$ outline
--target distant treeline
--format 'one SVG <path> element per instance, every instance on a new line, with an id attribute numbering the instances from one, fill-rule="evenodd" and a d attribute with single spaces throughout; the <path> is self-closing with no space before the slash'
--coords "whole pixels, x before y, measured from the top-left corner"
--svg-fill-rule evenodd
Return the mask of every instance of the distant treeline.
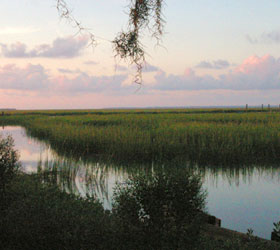
<path id="1" fill-rule="evenodd" d="M 210 113 L 208 114 L 223 113 L 241 113 L 268 112 L 266 111 L 275 112 L 280 112 L 280 108 L 276 106 L 258 107 L 251 107 L 246 106 L 242 107 L 226 107 L 204 108 L 195 107 L 191 108 L 154 108 L 144 109 L 140 108 L 136 109 L 88 109 L 66 110 L 68 109 L 62 110 L 26 110 L 6 109 L 6 111 L 13 111 L 8 113 L 8 115 L 31 115 L 54 116 L 68 116 L 72 115 L 77 116 L 94 114 L 92 115 L 106 115 L 129 114 L 140 114 L 138 115 L 145 114 L 149 115 L 162 114 L 170 114 L 168 113 L 177 114 L 205 114 Z"/>

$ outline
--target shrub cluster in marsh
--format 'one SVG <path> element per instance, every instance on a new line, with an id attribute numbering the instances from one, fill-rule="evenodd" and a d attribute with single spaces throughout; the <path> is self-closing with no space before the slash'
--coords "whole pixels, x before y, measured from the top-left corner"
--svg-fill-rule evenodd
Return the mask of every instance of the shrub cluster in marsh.
<path id="1" fill-rule="evenodd" d="M 0 230 L 1 235 L 0 240 L 1 249 L 60 249 L 111 249 L 107 240 L 111 236 L 110 219 L 104 212 L 102 205 L 97 201 L 92 198 L 79 198 L 61 191 L 55 186 L 41 183 L 37 176 L 19 175 L 8 188 L 6 198 L 7 208 L 1 211 L 0 220 L 1 225 Z"/>
<path id="2" fill-rule="evenodd" d="M 11 182 L 18 172 L 20 167 L 20 165 L 18 162 L 19 155 L 18 155 L 17 151 L 13 149 L 14 143 L 13 138 L 9 136 L 5 138 L 0 134 L 0 208 L 3 203 L 1 201 L 5 195 L 6 191 L 6 186 Z"/>
<path id="3" fill-rule="evenodd" d="M 280 132 L 279 128 L 280 112 L 252 112 L 244 113 L 233 112 L 207 113 L 200 109 L 200 113 L 192 113 L 187 110 L 137 111 L 117 111 L 89 112 L 53 112 L 14 115 L 0 117 L 0 124 L 15 124 L 24 126 L 31 135 L 49 142 L 59 153 L 76 155 L 78 158 L 82 155 L 95 155 L 102 158 L 107 158 L 119 161 L 133 162 L 168 161 L 176 159 L 197 163 L 210 165 L 225 164 L 275 164 L 280 156 Z"/>
<path id="4" fill-rule="evenodd" d="M 204 222 L 204 214 L 206 193 L 202 189 L 202 185 L 200 177 L 184 170 L 179 170 L 165 173 L 161 171 L 158 173 L 141 175 L 135 176 L 127 181 L 125 185 L 118 185 L 115 191 L 115 201 L 113 207 L 113 214 L 119 222 L 120 231 L 124 232 L 128 231 L 131 233 L 121 235 L 131 246 L 136 245 L 140 246 L 143 245 L 142 249 L 180 249 L 193 248 L 198 245 L 200 236 L 200 229 Z M 129 248 L 134 250 L 134 247 Z"/>

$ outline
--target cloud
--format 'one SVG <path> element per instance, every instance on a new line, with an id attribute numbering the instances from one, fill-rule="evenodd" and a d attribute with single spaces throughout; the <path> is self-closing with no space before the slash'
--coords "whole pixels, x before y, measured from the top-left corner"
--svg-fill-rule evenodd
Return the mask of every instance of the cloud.
<path id="1" fill-rule="evenodd" d="M 252 38 L 250 35 L 246 34 L 245 37 L 248 42 L 252 44 L 255 44 L 259 43 L 259 40 L 255 38 Z"/>
<path id="2" fill-rule="evenodd" d="M 188 68 L 181 74 L 167 74 L 163 71 L 159 71 L 154 74 L 155 80 L 152 84 L 145 84 L 136 92 L 137 88 L 136 84 L 130 86 L 126 86 L 127 74 L 115 74 L 115 76 L 95 76 L 81 71 L 74 74 L 67 74 L 51 75 L 50 71 L 41 65 L 35 65 L 29 64 L 24 67 L 19 67 L 11 64 L 0 67 L 0 103 L 5 107 L 28 108 L 79 108 L 99 107 L 154 106 L 219 105 L 239 105 L 247 103 L 250 105 L 258 105 L 262 103 L 278 104 L 280 93 L 280 59 L 269 55 L 260 57 L 256 56 L 247 57 L 243 62 L 227 73 L 216 77 L 209 75 L 198 75 L 193 68 Z M 59 68 L 66 71 L 69 69 Z"/>
<path id="3" fill-rule="evenodd" d="M 159 72 L 155 77 L 156 82 L 157 83 L 152 86 L 153 89 L 162 90 L 174 90 L 172 91 L 181 90 L 189 90 L 212 89 L 216 84 L 216 80 L 211 76 L 205 76 L 201 77 L 196 75 L 195 72 L 190 69 L 187 69 L 187 73 L 186 73 L 182 75 L 176 75 L 172 74 L 168 75 L 167 76 L 165 72 Z"/>
<path id="4" fill-rule="evenodd" d="M 67 74 L 74 74 L 81 73 L 81 70 L 78 69 L 74 70 L 67 69 L 63 68 L 59 68 L 57 69 L 60 73 Z"/>
<path id="5" fill-rule="evenodd" d="M 202 61 L 200 63 L 196 65 L 196 68 L 215 69 L 218 69 L 216 70 L 228 68 L 230 65 L 230 63 L 228 61 L 224 60 L 217 60 L 212 62 Z"/>
<path id="6" fill-rule="evenodd" d="M 76 73 L 75 77 L 70 77 L 63 75 L 54 76 L 50 75 L 49 71 L 41 65 L 35 65 L 29 64 L 22 68 L 12 64 L 11 64 L 0 67 L 0 90 L 8 90 L 31 91 L 40 93 L 75 95 L 85 93 L 98 93 L 102 92 L 107 94 L 115 92 L 123 94 L 128 90 L 133 92 L 133 87 L 129 86 L 123 86 L 123 82 L 127 79 L 127 75 L 101 76 L 93 76 L 79 70 L 73 71 L 66 69 L 57 69 L 61 72 L 66 73 Z"/>
<path id="7" fill-rule="evenodd" d="M 280 89 L 280 60 L 268 55 L 262 57 L 254 56 L 249 57 L 241 64 L 237 66 L 233 71 L 229 71 L 227 74 L 223 74 L 216 78 L 210 75 L 199 76 L 191 69 L 187 69 L 183 75 L 174 75 L 173 74 L 167 75 L 163 72 L 159 72 L 155 77 L 156 84 L 152 85 L 151 88 L 159 90 L 209 90 L 214 89 L 237 90 L 257 90 Z"/>
<path id="8" fill-rule="evenodd" d="M 255 90 L 259 91 L 268 90 L 280 90 L 280 60 L 269 55 L 262 56 L 264 57 L 252 56 L 246 59 L 232 70 L 225 74 L 214 77 L 210 75 L 197 75 L 193 69 L 187 68 L 183 74 L 167 74 L 162 71 L 157 71 L 154 76 L 153 84 L 147 84 L 143 83 L 143 87 L 138 93 L 147 95 L 160 92 L 165 93 L 174 91 L 178 92 L 191 91 L 213 91 L 217 90 L 238 91 L 250 91 Z M 6 65 L 0 68 L 0 90 L 32 91 L 38 93 L 52 95 L 68 95 L 72 96 L 79 95 L 83 95 L 87 93 L 101 93 L 112 96 L 123 95 L 132 95 L 138 86 L 125 84 L 128 79 L 128 74 L 116 74 L 112 76 L 95 76 L 79 70 L 71 70 L 63 68 L 57 70 L 61 73 L 57 75 L 51 75 L 49 70 L 40 65 L 35 65 L 29 64 L 24 67 L 19 67 L 15 65 Z"/>
<path id="9" fill-rule="evenodd" d="M 25 68 L 20 68 L 13 64 L 9 64 L 4 66 L 0 68 L 0 89 L 5 89 L 28 90 L 43 90 L 49 87 L 49 78 L 48 71 L 40 65 L 36 65 L 28 64 Z"/>
<path id="10" fill-rule="evenodd" d="M 147 72 L 145 73 L 152 72 L 156 72 L 161 70 L 157 67 L 153 65 L 146 63 L 143 68 L 142 72 Z"/>
<path id="11" fill-rule="evenodd" d="M 276 44 L 280 43 L 280 30 L 273 30 L 275 31 L 267 32 L 263 32 L 259 37 L 255 38 L 253 38 L 249 35 L 248 34 L 245 36 L 248 42 L 252 44 L 269 43 L 276 43 Z"/>
<path id="12" fill-rule="evenodd" d="M 124 75 L 106 76 L 91 76 L 85 73 L 82 73 L 77 76 L 73 78 L 69 78 L 64 76 L 59 76 L 52 79 L 53 84 L 55 92 L 71 94 L 96 93 L 104 92 L 103 93 L 121 92 L 128 88 L 121 85 L 125 80 L 128 77 Z"/>
<path id="13" fill-rule="evenodd" d="M 127 72 L 128 71 L 128 67 L 120 65 L 115 65 L 115 70 L 118 71 L 123 72 Z"/>
<path id="14" fill-rule="evenodd" d="M 263 33 L 261 37 L 263 41 L 276 43 L 280 43 L 280 31 L 278 30 L 274 31 L 272 31 L 267 33 Z"/>
<path id="15" fill-rule="evenodd" d="M 146 63 L 143 65 L 142 72 L 145 73 L 156 72 L 161 71 L 161 69 L 155 66 L 148 63 Z M 125 72 L 130 70 L 131 69 L 135 71 L 136 69 L 137 71 L 137 68 L 134 64 L 132 67 L 128 67 L 121 65 L 115 65 L 115 67 L 116 71 Z"/>
<path id="16" fill-rule="evenodd" d="M 19 42 L 10 45 L 4 44 L 0 44 L 2 51 L 2 56 L 10 58 L 32 58 L 36 57 L 59 58 L 71 58 L 79 56 L 88 43 L 88 39 L 85 35 L 77 38 L 73 37 L 59 38 L 55 39 L 51 45 L 45 44 L 41 44 L 30 50 L 27 49 L 27 45 L 23 43 Z"/>

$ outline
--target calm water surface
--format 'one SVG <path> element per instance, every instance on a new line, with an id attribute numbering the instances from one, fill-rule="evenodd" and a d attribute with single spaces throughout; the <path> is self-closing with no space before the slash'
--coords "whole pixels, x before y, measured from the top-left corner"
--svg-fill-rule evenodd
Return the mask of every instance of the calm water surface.
<path id="1" fill-rule="evenodd" d="M 280 221 L 280 167 L 262 167 L 253 166 L 232 169 L 220 168 L 215 169 L 211 168 L 198 168 L 203 177 L 204 187 L 208 192 L 207 205 L 209 213 L 214 215 L 222 220 L 223 227 L 246 233 L 248 228 L 252 228 L 255 235 L 269 239 L 273 226 L 273 222 Z M 87 193 L 97 195 L 107 209 L 111 208 L 111 199 L 116 181 L 123 182 L 130 175 L 139 171 L 148 171 L 152 166 L 147 167 L 142 166 L 134 167 L 126 167 L 94 163 L 86 159 L 74 160 L 57 155 L 48 145 L 26 135 L 25 130 L 20 127 L 10 127 L 0 128 L 0 133 L 6 135 L 11 134 L 15 141 L 15 147 L 20 153 L 20 159 L 24 171 L 30 173 L 45 170 L 50 170 L 57 169 L 60 174 L 55 178 L 61 187 L 69 192 L 84 195 Z"/>

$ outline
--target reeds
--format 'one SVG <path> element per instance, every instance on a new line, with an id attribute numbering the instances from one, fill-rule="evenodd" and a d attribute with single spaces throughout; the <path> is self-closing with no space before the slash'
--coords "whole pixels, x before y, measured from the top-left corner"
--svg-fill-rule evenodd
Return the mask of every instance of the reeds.
<path id="1" fill-rule="evenodd" d="M 25 113 L 25 116 L 21 113 L 0 117 L 0 124 L 11 124 L 24 126 L 30 135 L 47 142 L 59 153 L 79 157 L 93 155 L 97 158 L 111 159 L 115 161 L 126 162 L 155 162 L 179 160 L 206 165 L 257 164 L 276 164 L 280 156 L 280 112 L 245 112 L 241 110 L 215 112 L 211 110 L 198 110 L 194 113 L 183 110 L 137 110 L 130 110 L 126 112 L 124 110 L 91 112 L 66 111 L 56 111 Z"/>

